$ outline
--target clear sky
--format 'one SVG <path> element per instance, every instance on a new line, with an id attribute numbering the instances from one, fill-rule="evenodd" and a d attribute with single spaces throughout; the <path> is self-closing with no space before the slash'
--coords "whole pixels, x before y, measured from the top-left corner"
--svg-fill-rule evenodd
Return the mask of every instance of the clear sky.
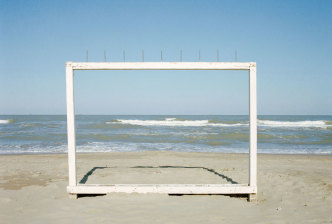
<path id="1" fill-rule="evenodd" d="M 238 56 L 238 61 L 256 61 L 258 69 L 258 114 L 332 114 L 332 1 L 270 1 L 266 0 L 256 1 L 118 1 L 0 1 L 0 114 L 65 114 L 65 61 L 85 61 L 87 49 L 89 53 L 89 61 L 104 61 L 104 51 L 107 51 L 107 61 L 122 61 L 123 49 L 126 53 L 126 61 L 140 61 L 142 49 L 145 53 L 145 61 L 159 61 L 162 49 L 164 61 L 178 61 L 181 48 L 183 53 L 183 61 L 197 61 L 199 48 L 201 52 L 201 61 L 216 61 L 216 52 L 219 48 L 221 61 L 235 61 L 235 50 Z M 248 114 L 248 73 L 242 71 L 90 71 L 79 71 L 75 75 L 76 112 L 82 114 Z"/>

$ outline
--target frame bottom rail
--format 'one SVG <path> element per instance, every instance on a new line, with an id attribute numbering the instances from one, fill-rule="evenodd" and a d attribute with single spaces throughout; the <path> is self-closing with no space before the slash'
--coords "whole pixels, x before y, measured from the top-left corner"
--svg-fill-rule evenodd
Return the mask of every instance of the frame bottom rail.
<path id="1" fill-rule="evenodd" d="M 155 193 L 178 194 L 257 194 L 257 186 L 250 186 L 243 184 L 179 184 L 113 184 L 109 185 L 93 184 L 83 184 L 85 185 L 68 186 L 66 191 L 70 194 L 96 194 L 119 193 Z"/>

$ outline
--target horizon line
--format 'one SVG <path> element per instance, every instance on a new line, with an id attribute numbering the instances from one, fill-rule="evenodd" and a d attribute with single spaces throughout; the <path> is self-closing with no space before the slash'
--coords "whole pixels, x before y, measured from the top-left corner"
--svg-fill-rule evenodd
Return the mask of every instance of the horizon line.
<path id="1" fill-rule="evenodd" d="M 249 114 L 75 114 L 75 116 L 81 116 L 79 115 L 90 116 L 249 116 Z M 257 116 L 332 116 L 332 114 L 257 114 Z M 68 114 L 0 114 L 0 116 L 30 116 L 28 115 L 34 116 L 38 115 L 43 116 L 65 116 Z"/>

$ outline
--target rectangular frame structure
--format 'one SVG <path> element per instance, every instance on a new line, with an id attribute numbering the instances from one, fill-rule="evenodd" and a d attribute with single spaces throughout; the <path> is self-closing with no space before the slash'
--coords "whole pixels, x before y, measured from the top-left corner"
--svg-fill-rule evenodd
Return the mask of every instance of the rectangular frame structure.
<path id="1" fill-rule="evenodd" d="M 67 108 L 67 124 L 68 146 L 69 182 L 67 192 L 76 199 L 78 194 L 104 194 L 114 192 L 135 193 L 157 193 L 180 194 L 249 194 L 249 200 L 254 199 L 257 193 L 257 98 L 256 75 L 256 62 L 76 62 L 66 62 L 66 86 Z M 249 136 L 249 184 L 114 184 L 110 185 L 88 184 L 77 184 L 76 169 L 76 146 L 75 123 L 74 92 L 74 70 L 249 70 L 249 117 L 250 121 Z"/>

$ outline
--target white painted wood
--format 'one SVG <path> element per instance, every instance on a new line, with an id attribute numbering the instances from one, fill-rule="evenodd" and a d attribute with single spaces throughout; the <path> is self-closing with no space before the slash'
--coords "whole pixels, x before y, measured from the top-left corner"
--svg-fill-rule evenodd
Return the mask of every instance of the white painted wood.
<path id="1" fill-rule="evenodd" d="M 78 195 L 76 194 L 71 194 L 70 192 L 69 197 L 71 199 L 77 199 L 78 197 Z"/>
<path id="2" fill-rule="evenodd" d="M 255 193 L 253 194 L 248 194 L 248 201 L 251 202 L 257 202 L 257 194 Z"/>
<path id="3" fill-rule="evenodd" d="M 75 125 L 75 120 L 74 99 L 74 75 L 72 67 L 70 62 L 66 64 L 66 85 L 67 107 L 67 125 L 68 147 L 68 156 L 69 178 L 69 186 L 76 186 L 76 146 Z"/>
<path id="4" fill-rule="evenodd" d="M 99 62 L 79 62 L 75 63 L 69 62 L 66 65 L 66 80 L 67 102 L 67 121 L 68 143 L 69 182 L 67 189 L 68 193 L 73 194 L 102 194 L 114 192 L 139 193 L 157 193 L 180 194 L 250 194 L 249 197 L 253 197 L 257 192 L 257 107 L 256 72 L 256 62 Z M 224 185 L 220 184 L 178 184 L 174 185 L 166 184 L 151 185 L 137 184 L 92 185 L 77 185 L 76 176 L 76 153 L 75 130 L 74 90 L 74 70 L 249 70 L 249 106 L 250 128 L 249 176 L 249 185 L 229 184 Z"/>
<path id="5" fill-rule="evenodd" d="M 249 70 L 250 66 L 256 63 L 252 62 L 77 62 L 72 64 L 72 68 L 75 70 Z"/>
<path id="6" fill-rule="evenodd" d="M 83 184 L 85 185 L 69 186 L 67 188 L 68 193 L 73 194 L 105 194 L 114 192 L 121 193 L 155 193 L 178 194 L 242 194 L 257 193 L 256 188 L 251 186 L 238 184 L 125 184 L 103 185 L 93 185 Z"/>
<path id="7" fill-rule="evenodd" d="M 249 83 L 250 81 L 249 90 L 249 105 L 250 127 L 250 147 L 249 158 L 249 186 L 257 186 L 257 92 L 256 87 L 257 89 L 256 82 L 256 65 L 252 65 L 250 68 L 249 75 Z"/>

